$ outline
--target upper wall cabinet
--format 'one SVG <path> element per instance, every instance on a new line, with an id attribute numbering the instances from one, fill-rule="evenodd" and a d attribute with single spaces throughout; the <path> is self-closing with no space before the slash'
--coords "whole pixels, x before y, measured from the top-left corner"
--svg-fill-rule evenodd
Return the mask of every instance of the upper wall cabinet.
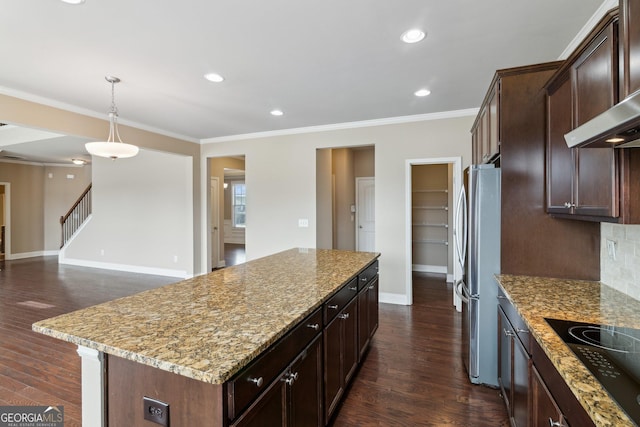
<path id="1" fill-rule="evenodd" d="M 500 79 L 496 77 L 493 81 L 477 117 L 471 130 L 472 134 L 472 163 L 475 164 L 487 163 L 493 161 L 498 155 L 500 151 L 499 116 L 499 107 Z"/>
<path id="2" fill-rule="evenodd" d="M 620 23 L 621 63 L 621 76 L 620 95 L 622 99 L 640 89 L 640 24 L 638 24 L 638 17 L 640 17 L 640 0 L 620 0 Z"/>
<path id="3" fill-rule="evenodd" d="M 546 159 L 547 213 L 558 216 L 576 219 L 625 223 L 635 223 L 640 221 L 640 215 L 633 197 L 629 197 L 640 184 L 632 179 L 636 175 L 638 154 L 628 149 L 600 148 L 568 148 L 564 138 L 565 134 L 615 105 L 628 89 L 622 90 L 623 86 L 631 87 L 630 68 L 625 72 L 625 57 L 632 57 L 630 47 L 623 48 L 625 36 L 619 36 L 618 13 L 616 9 L 604 17 L 547 84 L 547 155 Z M 640 0 L 625 1 L 630 7 L 637 8 Z M 636 81 L 640 75 L 640 67 L 635 64 Z M 627 37 L 627 45 L 631 47 L 631 39 Z M 627 24 L 626 31 L 632 30 Z"/>

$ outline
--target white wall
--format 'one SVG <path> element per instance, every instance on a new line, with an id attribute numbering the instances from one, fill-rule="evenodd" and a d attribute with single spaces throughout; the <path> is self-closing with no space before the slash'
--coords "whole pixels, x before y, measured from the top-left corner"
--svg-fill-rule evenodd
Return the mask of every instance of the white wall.
<path id="1" fill-rule="evenodd" d="M 93 175 L 92 197 L 93 203 L 93 215 L 79 234 L 60 255 L 60 262 L 65 263 L 179 277 L 193 277 L 194 237 L 192 232 L 194 219 L 193 202 L 192 157 L 146 150 L 141 150 L 138 156 L 128 159 L 112 160 L 94 157 L 92 165 Z"/>
<path id="2" fill-rule="evenodd" d="M 253 259 L 294 247 L 316 247 L 316 149 L 350 146 L 375 145 L 376 209 L 376 250 L 381 253 L 380 264 L 381 301 L 407 303 L 406 284 L 409 272 L 406 256 L 406 227 L 411 226 L 407 222 L 405 194 L 405 163 L 407 159 L 462 156 L 464 168 L 471 162 L 471 149 L 470 130 L 476 111 L 469 111 L 460 117 L 444 118 L 440 115 L 431 120 L 337 130 L 332 130 L 239 140 L 205 143 L 202 148 L 202 162 L 208 157 L 242 154 L 246 156 L 247 211 L 247 259 Z M 298 218 L 309 218 L 309 228 L 298 228 Z"/>

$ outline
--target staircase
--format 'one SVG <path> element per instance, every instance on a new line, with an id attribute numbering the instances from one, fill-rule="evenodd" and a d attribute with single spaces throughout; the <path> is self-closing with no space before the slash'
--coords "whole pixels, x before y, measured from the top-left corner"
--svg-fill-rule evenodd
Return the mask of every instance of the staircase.
<path id="1" fill-rule="evenodd" d="M 66 244 L 87 219 L 91 213 L 92 206 L 91 199 L 91 192 L 92 184 L 90 184 L 76 201 L 69 211 L 65 215 L 60 218 L 61 228 L 62 228 L 61 249 Z"/>

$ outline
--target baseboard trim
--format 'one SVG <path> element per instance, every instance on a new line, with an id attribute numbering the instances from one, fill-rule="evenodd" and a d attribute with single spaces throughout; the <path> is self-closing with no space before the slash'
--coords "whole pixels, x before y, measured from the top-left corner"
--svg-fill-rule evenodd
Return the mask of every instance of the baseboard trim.
<path id="1" fill-rule="evenodd" d="M 416 272 L 434 273 L 447 274 L 448 270 L 447 266 L 434 265 L 430 265 L 412 264 L 412 270 Z"/>
<path id="2" fill-rule="evenodd" d="M 35 251 L 31 252 L 6 254 L 5 255 L 5 260 L 14 260 L 30 258 L 45 256 L 49 256 L 58 255 L 59 251 Z"/>
<path id="3" fill-rule="evenodd" d="M 405 294 L 397 294 L 393 293 L 379 292 L 379 303 L 386 303 L 400 305 L 410 305 Z"/>
<path id="4" fill-rule="evenodd" d="M 59 257 L 59 263 L 61 264 L 103 269 L 135 273 L 136 273 L 174 277 L 183 279 L 187 279 L 194 276 L 189 276 L 186 271 L 137 266 L 112 263 L 108 263 L 66 258 Z"/>

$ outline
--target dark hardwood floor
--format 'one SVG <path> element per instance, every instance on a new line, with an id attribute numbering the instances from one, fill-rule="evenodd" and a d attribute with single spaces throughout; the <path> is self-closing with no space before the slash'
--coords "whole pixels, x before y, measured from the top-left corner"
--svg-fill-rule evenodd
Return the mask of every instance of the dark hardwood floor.
<path id="1" fill-rule="evenodd" d="M 225 265 L 227 267 L 246 262 L 245 246 L 244 244 L 240 244 L 224 243 L 224 251 Z"/>
<path id="2" fill-rule="evenodd" d="M 380 325 L 364 363 L 347 393 L 333 422 L 333 426 L 508 426 L 507 416 L 497 390 L 469 384 L 460 358 L 460 315 L 451 308 L 451 290 L 442 279 L 419 275 L 414 278 L 414 305 L 410 307 L 380 304 Z M 64 405 L 66 427 L 81 426 L 80 377 L 80 362 L 75 346 L 31 331 L 31 324 L 36 321 L 173 282 L 173 278 L 58 265 L 56 256 L 5 262 L 0 269 L 0 405 Z"/>
<path id="3" fill-rule="evenodd" d="M 507 413 L 499 391 L 485 386 L 472 385 L 468 379 L 461 357 L 461 315 L 452 308 L 452 289 L 441 276 L 414 272 L 414 306 L 404 306 L 381 304 L 379 308 L 380 324 L 367 355 L 346 396 L 333 423 L 334 427 L 343 426 L 467 426 L 472 427 L 509 425 Z"/>
<path id="4" fill-rule="evenodd" d="M 105 270 L 59 265 L 56 256 L 21 260 L 5 261 L 0 268 L 0 405 L 64 405 L 65 427 L 81 426 L 80 359 L 76 352 L 76 346 L 32 331 L 30 326 L 37 321 L 176 281 L 175 278 L 116 272 Z"/>

